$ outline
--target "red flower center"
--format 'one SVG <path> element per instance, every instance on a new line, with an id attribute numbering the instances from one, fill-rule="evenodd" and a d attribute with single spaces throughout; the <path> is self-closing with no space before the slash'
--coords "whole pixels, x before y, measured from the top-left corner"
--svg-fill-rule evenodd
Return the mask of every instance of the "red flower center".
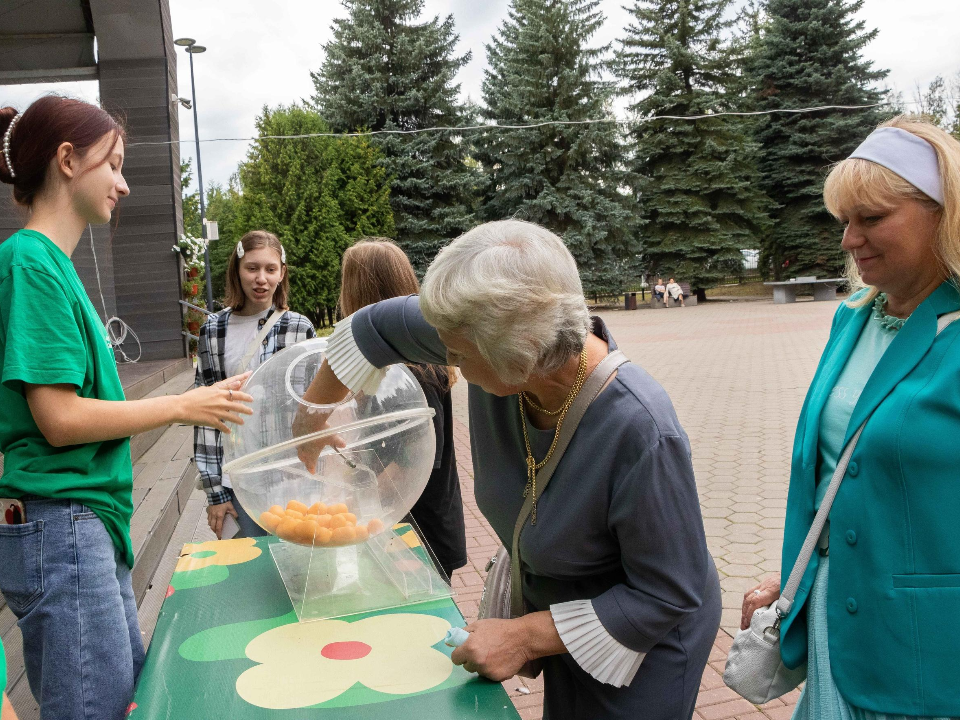
<path id="1" fill-rule="evenodd" d="M 329 643 L 322 648 L 321 653 L 324 658 L 335 660 L 353 660 L 360 659 L 367 656 L 371 652 L 372 648 L 368 645 L 362 642 L 356 641 L 339 642 Z"/>

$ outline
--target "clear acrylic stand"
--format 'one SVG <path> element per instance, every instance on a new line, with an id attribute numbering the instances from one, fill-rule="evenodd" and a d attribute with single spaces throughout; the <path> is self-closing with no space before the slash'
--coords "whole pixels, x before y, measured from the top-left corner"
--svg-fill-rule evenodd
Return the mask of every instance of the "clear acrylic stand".
<path id="1" fill-rule="evenodd" d="M 406 544 L 402 536 L 390 529 L 362 544 L 336 548 L 314 548 L 281 541 L 270 545 L 271 552 L 300 623 L 393 608 L 426 601 L 451 597 L 454 593 L 451 587 L 428 559 L 423 558 Z"/>

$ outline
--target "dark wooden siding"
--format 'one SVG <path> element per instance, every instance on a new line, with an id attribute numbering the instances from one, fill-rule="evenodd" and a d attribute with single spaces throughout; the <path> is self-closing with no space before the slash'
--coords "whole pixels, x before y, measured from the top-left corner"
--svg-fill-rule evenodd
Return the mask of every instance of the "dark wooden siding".
<path id="1" fill-rule="evenodd" d="M 91 3 L 93 25 L 100 46 L 99 79 L 101 101 L 106 109 L 124 119 L 128 135 L 124 173 L 132 194 L 120 202 L 116 225 L 93 228 L 96 264 L 87 233 L 81 240 L 72 258 L 90 299 L 103 317 L 118 316 L 130 325 L 141 341 L 143 360 L 172 359 L 186 355 L 180 304 L 180 279 L 177 256 L 172 249 L 182 231 L 178 110 L 173 98 L 177 93 L 176 62 L 168 0 L 143 0 L 143 4 L 119 7 L 106 0 Z M 8 188 L 0 188 L 0 242 L 24 225 L 25 213 L 14 205 Z M 124 349 L 129 356 L 136 354 L 136 344 L 129 340 Z"/>

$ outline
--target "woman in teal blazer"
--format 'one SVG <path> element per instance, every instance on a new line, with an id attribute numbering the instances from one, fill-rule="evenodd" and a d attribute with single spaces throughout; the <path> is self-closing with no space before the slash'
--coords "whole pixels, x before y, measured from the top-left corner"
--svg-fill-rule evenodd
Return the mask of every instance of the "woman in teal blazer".
<path id="1" fill-rule="evenodd" d="M 842 450 L 860 426 L 867 421 L 830 512 L 828 528 L 801 581 L 792 610 L 780 626 L 783 664 L 793 669 L 807 662 L 807 684 L 795 711 L 794 720 L 868 720 L 882 716 L 960 717 L 960 370 L 960 322 L 950 324 L 938 335 L 938 319 L 960 311 L 960 143 L 935 126 L 900 117 L 885 123 L 827 177 L 824 193 L 828 210 L 845 224 L 842 246 L 851 256 L 851 278 L 863 288 L 837 310 L 828 342 L 798 420 L 786 513 L 781 577 L 789 576 Z M 746 628 L 754 611 L 778 599 L 780 578 L 770 578 L 745 593 L 742 624 Z"/>

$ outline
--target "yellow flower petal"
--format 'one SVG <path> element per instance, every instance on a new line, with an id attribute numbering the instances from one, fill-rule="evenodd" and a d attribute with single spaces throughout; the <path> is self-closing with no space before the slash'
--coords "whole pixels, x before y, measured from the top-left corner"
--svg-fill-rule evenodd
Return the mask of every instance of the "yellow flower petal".
<path id="1" fill-rule="evenodd" d="M 252 705 L 270 709 L 287 709 L 307 707 L 333 699 L 350 688 L 355 681 L 350 674 L 331 672 L 332 668 L 325 666 L 321 668 L 308 666 L 294 668 L 292 662 L 286 664 L 275 662 L 271 664 L 258 665 L 245 671 L 237 680 L 236 689 L 239 696 Z"/>
<path id="2" fill-rule="evenodd" d="M 430 647 L 443 639 L 451 624 L 444 619 L 433 615 L 398 613 L 370 617 L 355 623 L 350 623 L 353 627 L 353 638 L 367 643 L 376 648 L 394 648 L 400 652 L 405 648 L 420 647 Z"/>
<path id="3" fill-rule="evenodd" d="M 272 629 L 260 635 L 246 646 L 246 656 L 261 664 L 244 672 L 237 681 L 237 691 L 247 702 L 260 707 L 276 709 L 306 707 L 327 701 L 344 692 L 358 682 L 374 690 L 395 695 L 424 691 L 443 683 L 450 676 L 453 666 L 448 656 L 430 647 L 441 640 L 451 625 L 442 618 L 429 615 L 397 613 L 371 617 L 353 623 L 337 620 L 326 620 L 301 624 L 295 623 Z M 323 655 L 325 646 L 341 642 L 363 643 L 370 648 L 368 655 L 354 659 L 332 659 Z"/>
<path id="4" fill-rule="evenodd" d="M 220 565 L 224 566 L 239 564 L 255 559 L 261 554 L 261 550 L 255 546 L 255 538 L 239 538 L 222 541 L 209 541 L 201 543 L 189 543 L 185 544 L 175 570 L 177 572 L 200 569 L 212 565 Z M 194 553 L 210 552 L 214 555 L 199 558 L 191 557 Z"/>
<path id="5" fill-rule="evenodd" d="M 396 653 L 380 651 L 375 651 L 359 662 L 364 664 L 358 669 L 359 681 L 371 689 L 390 694 L 407 694 L 427 690 L 444 682 L 452 674 L 453 666 L 449 656 L 433 648 L 413 648 L 401 654 L 399 658 Z"/>

